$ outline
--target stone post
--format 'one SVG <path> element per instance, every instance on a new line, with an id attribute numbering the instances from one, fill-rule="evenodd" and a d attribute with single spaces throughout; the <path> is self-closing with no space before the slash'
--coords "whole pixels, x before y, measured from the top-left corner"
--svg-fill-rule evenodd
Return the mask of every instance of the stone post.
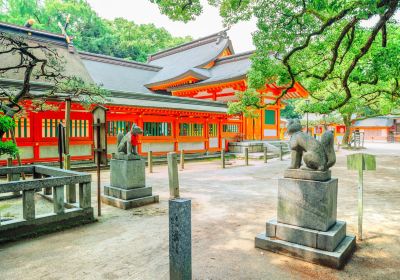
<path id="1" fill-rule="evenodd" d="M 79 207 L 83 209 L 90 208 L 91 206 L 91 183 L 89 182 L 87 183 L 79 183 Z"/>
<path id="2" fill-rule="evenodd" d="M 23 214 L 23 218 L 26 220 L 31 220 L 35 219 L 35 202 L 34 197 L 35 191 L 33 190 L 26 190 L 22 192 L 23 194 L 22 198 Z"/>
<path id="3" fill-rule="evenodd" d="M 20 174 L 7 174 L 7 181 L 19 181 L 20 179 Z M 13 166 L 12 161 L 13 161 L 12 158 L 7 158 L 7 165 L 8 167 L 12 167 Z M 20 192 L 13 192 L 13 195 L 19 196 L 20 194 Z"/>
<path id="4" fill-rule="evenodd" d="M 66 199 L 68 203 L 76 203 L 76 184 L 66 185 Z M 70 170 L 71 167 L 70 154 L 65 154 L 64 157 L 64 169 L 69 170 Z"/>
<path id="5" fill-rule="evenodd" d="M 184 170 L 184 151 L 182 148 L 180 155 L 180 164 L 181 170 Z"/>
<path id="6" fill-rule="evenodd" d="M 177 198 L 169 200 L 169 256 L 170 278 L 172 280 L 192 280 L 192 275 L 191 232 L 191 200 Z"/>
<path id="7" fill-rule="evenodd" d="M 168 166 L 169 183 L 170 197 L 173 198 L 178 198 L 179 196 L 179 180 L 178 175 L 177 158 L 177 154 L 174 152 L 169 152 L 167 156 Z"/>
<path id="8" fill-rule="evenodd" d="M 280 146 L 279 155 L 281 162 L 283 159 L 283 148 L 282 144 Z"/>
<path id="9" fill-rule="evenodd" d="M 249 164 L 249 148 L 247 147 L 245 147 L 245 165 L 248 166 Z"/>
<path id="10" fill-rule="evenodd" d="M 221 153 L 221 159 L 222 167 L 224 170 L 225 166 L 225 152 L 222 148 Z"/>
<path id="11" fill-rule="evenodd" d="M 148 163 L 149 173 L 153 173 L 153 162 L 152 155 L 152 151 L 148 151 Z"/>
<path id="12" fill-rule="evenodd" d="M 265 146 L 263 147 L 264 159 L 264 163 L 267 163 L 268 157 L 267 159 L 267 154 L 268 150 L 267 146 Z"/>
<path id="13" fill-rule="evenodd" d="M 53 193 L 54 191 L 53 197 L 54 214 L 60 214 L 64 213 L 64 187 L 63 185 L 61 186 L 57 186 L 53 187 Z"/>

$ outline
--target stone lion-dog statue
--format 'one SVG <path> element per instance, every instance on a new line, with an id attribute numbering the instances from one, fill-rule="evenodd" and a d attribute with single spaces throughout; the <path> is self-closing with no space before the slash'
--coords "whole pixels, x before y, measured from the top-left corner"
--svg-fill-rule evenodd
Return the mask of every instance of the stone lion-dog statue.
<path id="1" fill-rule="evenodd" d="M 322 136 L 320 142 L 308 134 L 302 131 L 302 127 L 299 119 L 288 120 L 287 132 L 290 136 L 291 162 L 290 169 L 298 169 L 301 167 L 302 159 L 307 167 L 313 170 L 326 171 L 336 163 L 336 157 L 334 149 L 334 134 L 330 131 L 326 131 Z"/>
<path id="2" fill-rule="evenodd" d="M 142 134 L 143 132 L 141 128 L 134 123 L 133 123 L 131 128 L 129 132 L 124 135 L 123 132 L 119 132 L 117 136 L 117 149 L 118 153 L 123 154 L 130 154 L 137 155 L 138 135 Z"/>

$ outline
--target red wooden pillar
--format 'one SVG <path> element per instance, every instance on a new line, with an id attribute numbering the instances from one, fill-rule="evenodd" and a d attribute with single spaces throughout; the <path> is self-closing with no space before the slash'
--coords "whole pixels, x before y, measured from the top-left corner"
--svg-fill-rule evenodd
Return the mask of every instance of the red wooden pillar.
<path id="1" fill-rule="evenodd" d="M 39 150 L 41 138 L 42 130 L 43 129 L 42 124 L 42 120 L 41 115 L 42 114 L 38 113 L 31 112 L 31 124 L 30 128 L 31 132 L 31 136 L 33 141 L 33 160 L 35 161 L 39 161 L 40 157 L 40 150 Z"/>
<path id="2" fill-rule="evenodd" d="M 179 118 L 180 117 L 176 116 L 172 124 L 172 133 L 174 144 L 174 151 L 177 152 L 178 152 L 178 148 L 179 148 L 178 144 L 179 128 Z"/>
<path id="3" fill-rule="evenodd" d="M 144 125 L 143 118 L 142 114 L 139 114 L 138 117 L 137 121 L 137 125 L 144 131 Z M 139 136 L 138 141 L 138 146 L 137 153 L 140 154 L 142 153 L 142 136 Z"/>
<path id="4" fill-rule="evenodd" d="M 209 127 L 208 129 L 209 123 L 209 119 L 210 118 L 206 117 L 204 119 L 204 127 L 203 132 L 204 130 L 205 146 L 205 150 L 208 151 L 209 149 Z"/>

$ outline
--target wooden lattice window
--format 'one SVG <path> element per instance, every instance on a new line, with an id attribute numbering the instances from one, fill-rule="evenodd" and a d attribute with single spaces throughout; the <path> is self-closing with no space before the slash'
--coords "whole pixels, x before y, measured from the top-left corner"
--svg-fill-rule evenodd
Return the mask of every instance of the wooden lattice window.
<path id="1" fill-rule="evenodd" d="M 234 133 L 238 133 L 239 131 L 239 125 L 237 124 L 224 124 L 223 127 L 223 132 Z"/>
<path id="2" fill-rule="evenodd" d="M 167 122 L 144 122 L 143 129 L 143 135 L 146 136 L 171 136 L 172 134 L 171 123 Z"/>
<path id="3" fill-rule="evenodd" d="M 107 134 L 110 136 L 117 136 L 119 132 L 121 132 L 125 134 L 131 129 L 132 123 L 133 122 L 125 121 L 108 121 L 107 124 Z"/>
<path id="4" fill-rule="evenodd" d="M 179 135 L 182 136 L 202 136 L 204 135 L 203 130 L 203 124 L 193 123 L 180 123 L 180 130 Z"/>
<path id="5" fill-rule="evenodd" d="M 208 129 L 209 137 L 217 137 L 218 135 L 218 124 L 209 124 L 208 127 L 209 131 Z"/>
<path id="6" fill-rule="evenodd" d="M 81 138 L 85 138 L 89 136 L 89 120 L 81 120 L 74 119 L 70 120 L 70 137 Z M 42 119 L 42 137 L 45 138 L 58 137 L 58 131 L 57 127 L 60 122 L 64 123 L 64 119 Z"/>

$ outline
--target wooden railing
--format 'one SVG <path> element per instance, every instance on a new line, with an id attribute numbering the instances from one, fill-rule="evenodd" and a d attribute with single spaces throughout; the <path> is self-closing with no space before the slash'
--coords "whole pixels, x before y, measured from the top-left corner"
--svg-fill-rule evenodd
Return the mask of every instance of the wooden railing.
<path id="1" fill-rule="evenodd" d="M 16 239 L 41 233 L 54 231 L 60 229 L 94 221 L 93 210 L 91 206 L 91 177 L 89 174 L 39 165 L 29 165 L 31 166 L 9 167 L 0 168 L 0 176 L 5 175 L 25 173 L 27 175 L 31 174 L 34 178 L 22 181 L 15 181 L 0 183 L 0 193 L 18 192 L 22 192 L 22 219 L 16 219 L 0 222 L 0 242 Z M 36 215 L 35 210 L 35 193 L 43 191 L 44 195 L 46 191 L 52 190 L 53 213 L 41 215 Z M 78 203 L 66 205 L 64 194 L 64 188 L 71 185 L 78 185 L 79 191 L 79 199 Z"/>

